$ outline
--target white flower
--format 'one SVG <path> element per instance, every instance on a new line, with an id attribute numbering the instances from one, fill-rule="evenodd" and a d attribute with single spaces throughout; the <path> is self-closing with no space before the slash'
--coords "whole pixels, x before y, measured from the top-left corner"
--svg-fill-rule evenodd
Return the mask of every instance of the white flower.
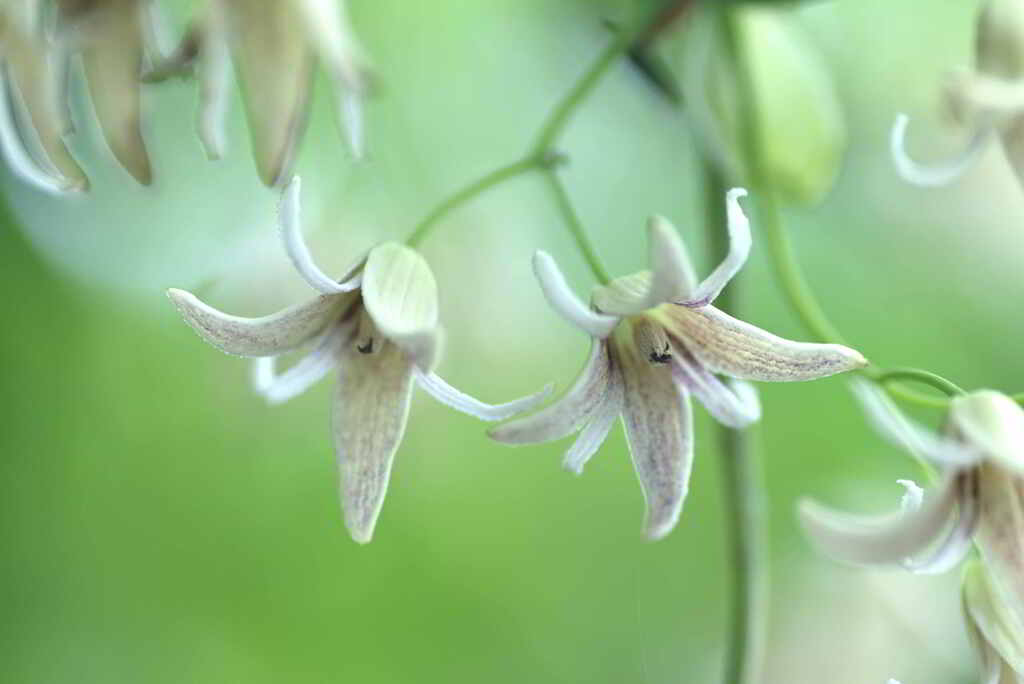
<path id="1" fill-rule="evenodd" d="M 708 278 L 698 285 L 684 246 L 669 221 L 656 216 L 649 223 L 650 270 L 627 276 L 595 289 L 589 308 L 570 291 L 553 259 L 543 251 L 535 254 L 534 269 L 547 299 L 560 314 L 592 337 L 591 356 L 573 387 L 559 401 L 536 414 L 492 429 L 494 439 L 509 444 L 538 443 L 562 438 L 580 430 L 578 438 L 565 455 L 565 467 L 578 473 L 600 446 L 617 418 L 622 416 L 634 465 L 647 501 L 646 534 L 659 539 L 674 527 L 686 496 L 693 454 L 693 438 L 689 395 L 695 396 L 717 420 L 732 427 L 743 427 L 759 419 L 760 409 L 753 387 L 743 383 L 723 384 L 717 373 L 739 379 L 777 382 L 815 379 L 860 367 L 867 363 L 858 352 L 838 345 L 808 344 L 788 341 L 731 317 L 710 305 L 745 262 L 751 245 L 749 226 L 737 199 L 746 193 L 736 188 L 727 195 L 730 253 Z"/>
<path id="2" fill-rule="evenodd" d="M 338 0 L 209 0 L 204 12 L 193 22 L 176 54 L 147 77 L 152 81 L 196 63 L 200 86 L 199 136 L 210 158 L 220 158 L 225 150 L 223 124 L 230 83 L 230 63 L 232 55 L 241 84 L 256 163 L 262 181 L 275 186 L 288 177 L 308 118 L 314 73 L 319 62 L 337 89 L 337 108 L 340 121 L 354 155 L 361 156 L 363 145 L 362 101 L 367 87 L 367 62 L 347 18 L 344 2 Z"/>
<path id="3" fill-rule="evenodd" d="M 840 560 L 853 563 L 902 566 L 918 573 L 940 573 L 958 564 L 976 540 L 991 574 L 1024 616 L 1024 501 L 1021 476 L 1024 465 L 1024 412 L 1013 400 L 998 392 L 984 390 L 951 399 L 946 436 L 937 435 L 906 418 L 880 390 L 863 382 L 854 386 L 869 416 L 881 433 L 923 458 L 941 467 L 940 481 L 930 496 L 913 495 L 905 497 L 901 512 L 876 518 L 855 516 L 833 511 L 811 501 L 801 502 L 800 513 L 805 530 L 820 550 Z"/>
<path id="4" fill-rule="evenodd" d="M 286 249 L 297 270 L 320 295 L 314 299 L 262 318 L 241 318 L 217 311 L 183 290 L 169 290 L 170 297 L 187 322 L 209 343 L 228 353 L 258 358 L 255 375 L 257 390 L 271 403 L 283 402 L 303 392 L 335 367 L 339 373 L 333 411 L 333 429 L 341 476 L 345 522 L 354 540 L 363 543 L 370 541 L 389 481 L 393 458 L 404 432 L 414 383 L 441 402 L 483 420 L 500 420 L 539 404 L 552 391 L 550 386 L 537 394 L 501 405 L 488 405 L 453 388 L 432 371 L 440 352 L 436 280 L 420 254 L 401 244 L 390 242 L 376 246 L 339 281 L 327 277 L 313 262 L 302 237 L 299 216 L 299 183 L 297 177 L 285 190 L 281 210 L 282 231 Z M 291 368 L 279 375 L 274 371 L 274 357 L 308 344 L 310 352 Z"/>
<path id="5" fill-rule="evenodd" d="M 906 115 L 898 115 L 891 132 L 890 143 L 891 153 L 898 172 L 906 181 L 923 186 L 939 186 L 953 181 L 975 162 L 992 138 L 999 138 L 1006 157 L 1020 181 L 1024 184 L 1024 0 L 989 0 L 983 7 L 978 19 L 974 70 L 950 74 L 945 91 L 946 103 L 954 118 L 970 132 L 967 144 L 960 153 L 941 163 L 926 165 L 916 162 L 906 153 L 906 132 L 909 121 Z"/>

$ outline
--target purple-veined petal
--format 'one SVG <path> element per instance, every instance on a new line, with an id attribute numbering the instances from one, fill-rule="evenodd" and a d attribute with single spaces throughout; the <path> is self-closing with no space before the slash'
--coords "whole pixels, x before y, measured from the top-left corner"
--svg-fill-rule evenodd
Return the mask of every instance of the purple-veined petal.
<path id="1" fill-rule="evenodd" d="M 271 404 L 283 403 L 301 394 L 325 376 L 336 364 L 340 346 L 347 335 L 351 334 L 352 325 L 338 324 L 325 334 L 313 350 L 290 368 L 279 375 L 275 373 L 275 357 L 262 357 L 254 360 L 254 385 L 257 392 Z"/>
<path id="2" fill-rule="evenodd" d="M 545 251 L 537 251 L 533 258 L 533 268 L 542 290 L 550 305 L 565 319 L 593 337 L 605 339 L 619 322 L 618 317 L 599 314 L 588 307 L 573 293 L 553 258 Z"/>
<path id="3" fill-rule="evenodd" d="M 810 500 L 802 501 L 799 508 L 800 518 L 806 533 L 821 551 L 837 560 L 857 564 L 898 564 L 933 545 L 953 521 L 958 501 L 958 474 L 947 474 L 936 492 L 930 497 L 926 497 L 920 508 L 912 512 L 881 516 L 857 516 L 834 510 Z"/>
<path id="4" fill-rule="evenodd" d="M 358 295 L 323 295 L 308 302 L 285 309 L 275 314 L 256 318 L 239 317 L 224 313 L 207 305 L 190 293 L 182 290 L 170 289 L 167 294 L 187 323 L 206 341 L 226 353 L 250 357 L 272 356 L 297 348 L 314 337 L 340 316 L 346 307 L 353 303 Z"/>
<path id="5" fill-rule="evenodd" d="M 519 413 L 530 410 L 545 400 L 553 390 L 553 384 L 549 384 L 536 393 L 508 402 L 494 405 L 485 403 L 451 386 L 435 373 L 423 371 L 414 367 L 414 376 L 417 384 L 438 401 L 464 413 L 485 421 L 496 421 L 505 419 Z"/>
<path id="6" fill-rule="evenodd" d="M 964 444 L 940 436 L 910 419 L 895 405 L 885 392 L 872 383 L 861 379 L 855 379 L 850 384 L 871 424 L 881 435 L 915 455 L 936 464 L 962 466 L 970 465 L 976 463 L 982 454 Z"/>
<path id="7" fill-rule="evenodd" d="M 340 282 L 330 278 L 314 262 L 302 235 L 300 204 L 301 179 L 296 175 L 283 190 L 279 209 L 280 229 L 286 251 L 297 271 L 313 288 L 325 294 L 334 294 L 353 291 L 361 286 L 362 273 L 352 274 L 366 258 L 362 258 L 346 272 L 346 279 Z"/>
<path id="8" fill-rule="evenodd" d="M 657 315 L 670 333 L 682 341 L 688 351 L 711 371 L 743 380 L 782 382 L 812 380 L 863 367 L 868 363 L 858 351 L 839 345 L 796 342 L 779 337 L 743 321 L 734 318 L 711 305 L 700 308 L 690 308 L 680 305 L 668 304 L 656 309 Z"/>
<path id="9" fill-rule="evenodd" d="M 627 349 L 623 352 L 624 405 L 623 416 L 627 440 L 635 469 L 643 490 L 647 508 L 646 535 L 653 540 L 662 538 L 674 528 L 682 509 L 687 493 L 693 458 L 692 411 L 687 393 L 677 386 L 667 368 L 633 357 Z"/>
<path id="10" fill-rule="evenodd" d="M 706 279 L 702 281 L 685 304 L 689 307 L 703 307 L 713 302 L 728 283 L 740 270 L 748 258 L 752 243 L 749 221 L 739 203 L 739 199 L 748 195 L 744 188 L 732 188 L 726 194 L 727 218 L 727 228 L 729 236 L 729 249 L 725 258 Z"/>
<path id="11" fill-rule="evenodd" d="M 361 354 L 352 345 L 348 346 L 339 362 L 339 375 L 333 410 L 333 432 L 341 479 L 342 501 L 345 523 L 353 539 L 362 544 L 370 541 L 388 486 L 393 460 L 406 426 L 413 384 L 413 366 L 402 351 L 393 344 L 385 343 L 373 354 Z"/>
<path id="12" fill-rule="evenodd" d="M 972 133 L 964 149 L 952 158 L 929 165 L 922 164 L 910 158 L 906 150 L 906 133 L 910 119 L 904 114 L 898 114 L 891 129 L 890 138 L 890 153 L 899 175 L 905 180 L 915 185 L 926 187 L 933 187 L 946 185 L 960 177 L 979 157 L 993 131 L 993 127 L 986 125 L 978 126 Z"/>
<path id="13" fill-rule="evenodd" d="M 601 404 L 595 409 L 589 421 L 580 432 L 573 444 L 566 453 L 563 460 L 564 467 L 577 475 L 581 474 L 585 465 L 605 440 L 616 420 L 621 415 L 623 408 L 623 395 L 622 380 L 614 374 L 610 377 L 607 393 Z"/>
<path id="14" fill-rule="evenodd" d="M 922 558 L 908 559 L 904 560 L 903 567 L 917 574 L 941 574 L 958 565 L 965 557 L 972 547 L 974 534 L 977 528 L 980 510 L 977 492 L 977 482 L 974 476 L 966 475 L 958 479 L 959 495 L 957 520 L 938 547 Z"/>
<path id="15" fill-rule="evenodd" d="M 488 435 L 499 442 L 514 445 L 540 443 L 560 439 L 578 430 L 594 413 L 605 400 L 617 369 L 613 368 L 608 341 L 595 339 L 592 344 L 589 358 L 572 386 L 565 395 L 549 406 L 530 416 L 514 420 L 490 430 Z"/>
<path id="16" fill-rule="evenodd" d="M 691 355 L 680 343 L 674 342 L 672 348 L 671 370 L 675 380 L 704 405 L 710 414 L 717 420 L 726 426 L 739 429 L 747 427 L 760 419 L 761 409 L 755 389 L 749 384 L 736 381 L 733 388 L 728 387 Z"/>

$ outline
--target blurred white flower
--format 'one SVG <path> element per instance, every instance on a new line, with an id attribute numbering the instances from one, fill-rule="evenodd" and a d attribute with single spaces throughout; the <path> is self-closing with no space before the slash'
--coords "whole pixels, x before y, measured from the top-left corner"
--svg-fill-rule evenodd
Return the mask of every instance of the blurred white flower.
<path id="1" fill-rule="evenodd" d="M 573 387 L 558 402 L 533 415 L 492 429 L 491 437 L 510 445 L 558 440 L 581 429 L 580 435 L 565 456 L 565 467 L 578 473 L 601 445 L 617 418 L 622 414 L 633 462 L 647 502 L 646 534 L 653 539 L 662 537 L 674 527 L 686 496 L 693 455 L 693 442 L 690 394 L 694 395 L 718 421 L 732 427 L 745 427 L 761 417 L 755 390 L 741 381 L 727 387 L 715 374 L 722 374 L 740 380 L 781 382 L 816 379 L 860 367 L 866 363 L 860 353 L 842 346 L 791 342 L 735 319 L 710 305 L 745 262 L 751 245 L 750 227 L 737 200 L 746 192 L 735 188 L 727 196 L 730 251 L 722 263 L 698 285 L 685 248 L 672 224 L 658 216 L 649 221 L 650 270 L 627 276 L 595 289 L 589 308 L 572 293 L 552 257 L 541 251 L 534 256 L 534 270 L 551 307 L 592 337 L 591 356 Z"/>
<path id="2" fill-rule="evenodd" d="M 890 139 L 891 154 L 898 171 L 905 180 L 921 186 L 939 186 L 953 181 L 975 162 L 993 137 L 999 139 L 1006 157 L 1021 183 L 1024 183 L 1024 0 L 987 0 L 978 18 L 974 70 L 953 72 L 947 80 L 944 94 L 947 106 L 954 119 L 969 132 L 968 142 L 962 151 L 946 161 L 930 165 L 917 163 L 906 153 L 906 133 L 909 122 L 907 115 L 898 115 L 892 129 Z"/>
<path id="3" fill-rule="evenodd" d="M 230 83 L 230 62 L 233 57 L 243 94 L 256 164 L 261 179 L 268 185 L 277 185 L 288 178 L 307 121 L 315 69 L 319 62 L 336 87 L 338 117 L 353 154 L 358 158 L 363 152 L 362 102 L 367 86 L 368 63 L 349 23 L 344 2 L 333 0 L 282 0 L 270 3 L 259 0 L 210 0 L 192 23 L 175 54 L 147 75 L 147 80 L 158 80 L 196 64 L 200 90 L 198 132 L 209 157 L 220 158 L 224 152 L 224 118 Z"/>
<path id="4" fill-rule="evenodd" d="M 442 332 L 438 323 L 437 289 L 434 277 L 424 259 L 415 250 L 391 241 L 375 247 L 338 281 L 326 276 L 314 263 L 303 240 L 299 212 L 299 182 L 296 177 L 285 190 L 281 210 L 282 232 L 287 252 L 298 272 L 320 295 L 314 299 L 262 318 L 239 318 L 211 308 L 186 291 L 171 289 L 168 294 L 184 318 L 207 342 L 228 353 L 258 358 L 254 376 L 257 390 L 271 403 L 283 402 L 303 392 L 335 367 L 339 376 L 333 408 L 334 441 L 341 473 L 345 522 L 353 538 L 361 544 L 370 541 L 389 481 L 393 458 L 403 436 L 414 382 L 442 403 L 483 420 L 500 420 L 538 405 L 551 392 L 551 386 L 534 395 L 504 404 L 488 405 L 453 388 L 432 371 L 440 354 Z M 275 374 L 274 358 L 308 343 L 312 349 L 302 360 L 280 375 Z"/>

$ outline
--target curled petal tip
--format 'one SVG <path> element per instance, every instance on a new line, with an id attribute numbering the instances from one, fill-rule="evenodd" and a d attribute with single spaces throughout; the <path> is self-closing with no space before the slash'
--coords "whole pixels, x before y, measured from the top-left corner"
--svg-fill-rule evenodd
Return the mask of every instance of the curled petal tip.
<path id="1" fill-rule="evenodd" d="M 593 337 L 604 338 L 610 334 L 619 321 L 617 317 L 599 314 L 588 307 L 573 293 L 552 256 L 546 252 L 538 249 L 532 259 L 534 271 L 543 292 L 549 303 L 561 316 Z"/>
<path id="2" fill-rule="evenodd" d="M 734 202 L 741 198 L 748 196 L 748 191 L 744 188 L 740 187 L 736 187 L 731 189 L 727 191 L 727 201 Z"/>

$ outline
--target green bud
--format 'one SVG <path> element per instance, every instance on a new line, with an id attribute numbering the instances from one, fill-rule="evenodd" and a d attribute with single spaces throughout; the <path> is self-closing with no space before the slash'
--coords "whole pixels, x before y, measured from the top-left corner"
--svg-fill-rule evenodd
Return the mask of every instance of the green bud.
<path id="1" fill-rule="evenodd" d="M 821 58 L 807 42 L 785 12 L 767 7 L 748 7 L 736 12 L 744 64 L 738 66 L 749 73 L 755 94 L 762 166 L 768 181 L 782 199 L 793 204 L 808 205 L 818 202 L 833 185 L 845 150 L 847 136 L 843 114 L 830 76 Z M 713 126 L 727 161 L 736 168 L 743 168 L 738 159 L 739 129 L 736 82 L 721 44 L 714 46 L 706 78 L 707 98 L 715 120 Z"/>

